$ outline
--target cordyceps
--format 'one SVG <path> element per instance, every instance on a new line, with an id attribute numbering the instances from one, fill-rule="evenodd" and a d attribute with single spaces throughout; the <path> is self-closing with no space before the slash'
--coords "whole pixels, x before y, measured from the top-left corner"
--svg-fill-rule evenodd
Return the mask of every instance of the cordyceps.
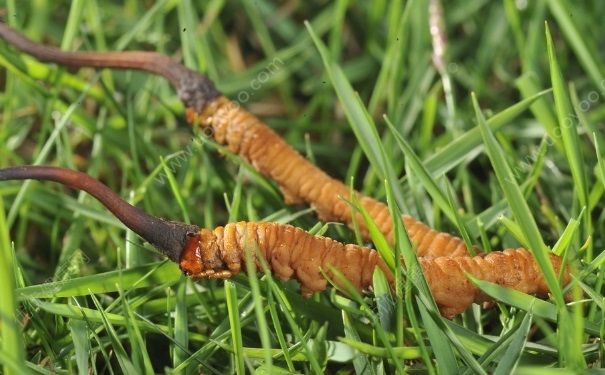
<path id="1" fill-rule="evenodd" d="M 188 111 L 188 120 L 193 123 L 212 128 L 215 139 L 243 157 L 264 175 L 274 180 L 280 187 L 287 203 L 308 203 L 316 209 L 321 219 L 344 222 L 352 226 L 353 213 L 346 201 L 351 199 L 351 191 L 345 184 L 329 176 L 302 156 L 260 120 L 235 103 L 220 94 L 209 79 L 187 68 L 166 56 L 153 52 L 132 51 L 126 52 L 66 52 L 33 42 L 0 22 L 0 36 L 12 45 L 42 61 L 52 62 L 71 67 L 88 67 L 144 70 L 165 77 L 175 88 Z M 460 238 L 434 230 L 411 216 L 403 215 L 402 219 L 419 256 L 424 257 L 456 256 L 469 254 L 466 246 Z M 380 231 L 392 242 L 392 220 L 387 206 L 379 201 L 355 192 L 359 201 L 376 223 Z M 363 236 L 368 237 L 368 232 L 363 219 L 358 215 L 357 219 Z"/>
<path id="2" fill-rule="evenodd" d="M 324 275 L 339 285 L 339 278 L 334 276 L 332 270 L 337 270 L 359 291 L 370 289 L 373 271 L 378 268 L 384 272 L 388 280 L 393 284 L 394 276 L 375 250 L 351 244 L 344 244 L 325 237 L 315 236 L 290 225 L 271 223 L 240 222 L 213 229 L 201 229 L 194 225 L 168 221 L 150 216 L 126 202 L 102 183 L 83 173 L 63 168 L 39 166 L 24 166 L 12 168 L 0 169 L 0 180 L 16 180 L 31 179 L 55 181 L 75 189 L 84 190 L 104 204 L 120 221 L 158 249 L 171 260 L 178 263 L 185 274 L 197 279 L 224 279 L 241 272 L 248 250 L 255 261 L 257 269 L 261 270 L 261 262 L 255 257 L 262 256 L 275 277 L 284 280 L 295 277 L 301 284 L 301 292 L 306 295 L 326 289 L 328 282 Z M 548 290 L 537 264 L 529 252 L 523 249 L 510 250 L 474 257 L 463 256 L 420 259 L 420 264 L 433 296 L 443 315 L 450 318 L 462 312 L 474 302 L 481 302 L 489 300 L 467 279 L 465 272 L 475 277 L 530 294 L 546 295 Z M 551 259 L 556 273 L 561 270 L 561 259 L 552 254 Z M 564 283 L 570 279 L 565 269 Z"/>

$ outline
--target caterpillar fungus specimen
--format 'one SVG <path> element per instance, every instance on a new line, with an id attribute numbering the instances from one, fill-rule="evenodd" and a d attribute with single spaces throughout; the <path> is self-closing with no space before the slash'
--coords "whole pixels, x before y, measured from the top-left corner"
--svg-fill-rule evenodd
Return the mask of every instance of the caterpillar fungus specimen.
<path id="1" fill-rule="evenodd" d="M 351 244 L 344 244 L 325 237 L 315 236 L 290 225 L 271 223 L 243 222 L 229 224 L 212 230 L 153 217 L 126 202 L 106 186 L 86 174 L 68 169 L 43 166 L 24 166 L 0 169 L 0 180 L 18 180 L 31 179 L 55 181 L 72 188 L 86 191 L 100 201 L 123 223 L 179 265 L 184 273 L 196 279 L 226 279 L 240 272 L 248 250 L 255 261 L 257 269 L 261 270 L 261 263 L 256 254 L 262 256 L 275 276 L 280 279 L 296 278 L 300 282 L 302 294 L 308 295 L 326 289 L 327 281 L 322 272 L 339 285 L 339 278 L 334 276 L 332 270 L 337 269 L 358 291 L 365 291 L 371 286 L 372 275 L 376 267 L 382 270 L 391 284 L 395 281 L 393 274 L 375 250 Z M 464 256 L 456 257 L 420 258 L 420 264 L 433 296 L 443 315 L 450 318 L 462 312 L 471 304 L 489 300 L 467 278 L 464 273 L 530 294 L 547 295 L 548 288 L 532 255 L 525 249 L 509 250 L 474 257 Z M 561 271 L 561 258 L 552 255 L 551 260 L 556 272 Z M 565 283 L 570 279 L 565 269 Z"/>
<path id="2" fill-rule="evenodd" d="M 345 184 L 331 177 L 303 157 L 263 122 L 220 93 L 209 79 L 164 55 L 153 52 L 134 51 L 122 52 L 67 52 L 33 42 L 3 23 L 0 23 L 0 37 L 18 49 L 35 57 L 39 60 L 76 68 L 83 67 L 109 68 L 143 70 L 165 77 L 176 90 L 187 109 L 187 118 L 190 123 L 212 128 L 216 141 L 226 145 L 253 165 L 260 173 L 276 182 L 284 195 L 287 204 L 307 202 L 314 207 L 322 220 L 340 221 L 352 226 L 354 214 L 345 200 L 351 200 L 351 191 Z M 422 257 L 456 256 L 469 254 L 462 239 L 433 229 L 409 215 L 403 215 L 402 219 L 418 255 Z M 392 244 L 394 240 L 392 222 L 388 208 L 385 204 L 354 191 L 359 201 L 376 223 L 379 229 Z M 363 237 L 368 238 L 368 231 L 361 215 L 356 216 Z"/>

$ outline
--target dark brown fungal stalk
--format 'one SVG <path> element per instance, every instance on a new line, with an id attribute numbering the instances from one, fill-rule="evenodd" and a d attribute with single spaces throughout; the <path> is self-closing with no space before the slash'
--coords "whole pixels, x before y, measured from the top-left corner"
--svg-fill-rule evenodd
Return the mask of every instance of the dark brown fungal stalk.
<path id="1" fill-rule="evenodd" d="M 14 30 L 4 23 L 0 23 L 0 37 L 16 48 L 32 56 L 41 61 L 55 63 L 65 66 L 78 68 L 85 67 L 140 70 L 159 75 L 167 79 L 175 89 L 186 106 L 201 111 L 210 102 L 220 95 L 210 80 L 167 56 L 156 52 L 140 51 L 110 52 L 69 52 L 33 42 L 22 34 Z"/>
<path id="2" fill-rule="evenodd" d="M 199 227 L 177 222 L 169 221 L 151 216 L 136 207 L 131 205 L 101 182 L 84 173 L 63 168 L 44 166 L 23 166 L 11 168 L 0 169 L 0 180 L 23 180 L 30 179 L 54 181 L 71 188 L 85 191 L 97 199 L 125 225 L 162 252 L 166 256 L 175 262 L 179 262 L 182 250 L 190 237 L 194 235 L 199 231 Z"/>
<path id="3" fill-rule="evenodd" d="M 226 145 L 247 160 L 263 175 L 273 180 L 279 185 L 287 203 L 307 203 L 315 208 L 321 219 L 339 221 L 352 226 L 354 213 L 345 201 L 351 199 L 351 190 L 340 181 L 331 177 L 303 157 L 280 136 L 260 120 L 232 101 L 220 94 L 209 79 L 183 66 L 167 56 L 153 52 L 132 51 L 124 52 L 67 52 L 33 42 L 0 22 L 0 37 L 18 49 L 44 61 L 72 67 L 92 67 L 142 70 L 163 76 L 174 86 L 188 110 L 187 117 L 191 123 L 212 129 L 216 141 Z M 420 257 L 460 256 L 468 254 L 468 249 L 461 238 L 437 231 L 409 215 L 402 215 L 402 220 Z M 394 240 L 392 222 L 388 207 L 383 203 L 354 191 L 360 203 L 375 221 L 379 229 L 392 244 Z M 362 235 L 368 240 L 369 234 L 361 215 L 357 215 L 356 220 L 359 224 Z"/>

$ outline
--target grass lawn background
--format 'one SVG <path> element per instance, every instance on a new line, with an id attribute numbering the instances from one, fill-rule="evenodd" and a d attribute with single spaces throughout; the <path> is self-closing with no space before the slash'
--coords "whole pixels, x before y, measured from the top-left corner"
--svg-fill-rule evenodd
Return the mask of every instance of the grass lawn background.
<path id="1" fill-rule="evenodd" d="M 535 373 L 547 367 L 567 368 L 602 367 L 605 360 L 603 279 L 605 156 L 605 66 L 602 53 L 605 3 L 548 0 L 487 2 L 482 0 L 445 2 L 442 17 L 446 54 L 435 62 L 427 1 L 221 1 L 35 1 L 0 1 L 1 18 L 35 40 L 70 50 L 150 50 L 166 53 L 210 77 L 221 91 L 263 119 L 293 146 L 333 176 L 441 230 L 466 235 L 466 240 L 488 251 L 523 245 L 545 255 L 548 246 L 571 261 L 577 278 L 572 291 L 558 288 L 548 302 L 480 284 L 504 302 L 486 310 L 475 306 L 451 322 L 439 317 L 424 291 L 409 278 L 392 298 L 377 275 L 374 295 L 346 298 L 331 289 L 308 300 L 299 296 L 296 282 L 280 282 L 266 275 L 241 275 L 228 282 L 192 282 L 124 227 L 91 197 L 48 182 L 0 183 L 0 309 L 2 349 L 0 359 L 6 373 L 99 373 L 164 372 L 187 373 L 388 373 L 408 371 L 426 373 L 511 372 Z M 139 72 L 82 70 L 77 72 L 38 62 L 0 43 L 2 91 L 0 98 L 0 167 L 42 163 L 85 171 L 151 214 L 210 227 L 238 220 L 268 220 L 288 223 L 353 244 L 360 237 L 341 224 L 319 222 L 311 208 L 285 205 L 278 189 L 239 158 L 214 143 L 209 135 L 186 125 L 183 105 L 164 79 Z M 413 261 L 403 240 L 393 249 Z M 562 293 L 571 293 L 579 301 L 565 307 Z"/>

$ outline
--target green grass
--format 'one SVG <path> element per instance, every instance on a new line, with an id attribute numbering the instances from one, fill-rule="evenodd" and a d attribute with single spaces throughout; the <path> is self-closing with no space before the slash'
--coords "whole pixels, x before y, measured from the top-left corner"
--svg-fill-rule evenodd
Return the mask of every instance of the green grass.
<path id="1" fill-rule="evenodd" d="M 532 373 L 548 368 L 605 368 L 605 300 L 603 294 L 605 247 L 605 136 L 605 67 L 598 50 L 605 4 L 578 5 L 565 0 L 522 1 L 444 1 L 444 20 L 448 39 L 443 71 L 432 66 L 427 0 L 399 1 L 271 2 L 166 0 L 153 2 L 49 1 L 0 1 L 5 20 L 34 39 L 70 50 L 153 50 L 169 54 L 211 77 L 222 91 L 265 120 L 302 153 L 333 175 L 367 194 L 387 202 L 394 218 L 406 211 L 437 228 L 458 234 L 474 245 L 493 250 L 526 245 L 534 253 L 553 292 L 545 301 L 477 279 L 471 281 L 499 302 L 492 309 L 475 306 L 450 322 L 439 315 L 401 222 L 395 220 L 396 245 L 391 248 L 371 224 L 374 245 L 396 271 L 398 282 L 392 294 L 379 271 L 374 277 L 374 294 L 345 297 L 332 288 L 307 300 L 299 295 L 297 283 L 274 280 L 268 272 L 237 276 L 228 282 L 212 281 L 193 282 L 104 210 L 93 198 L 47 182 L 0 183 L 0 363 L 4 373 L 130 373 L 136 371 L 163 373 L 424 373 Z M 235 220 L 269 220 L 288 223 L 350 243 L 359 241 L 359 235 L 341 225 L 321 222 L 307 206 L 286 207 L 278 189 L 248 164 L 185 123 L 182 104 L 165 80 L 139 72 L 68 70 L 38 62 L 0 43 L 3 91 L 0 95 L 0 166 L 47 164 L 79 169 L 103 181 L 123 197 L 154 215 L 211 227 Z M 564 289 L 546 259 L 551 250 L 562 256 L 575 272 L 572 284 Z"/>

